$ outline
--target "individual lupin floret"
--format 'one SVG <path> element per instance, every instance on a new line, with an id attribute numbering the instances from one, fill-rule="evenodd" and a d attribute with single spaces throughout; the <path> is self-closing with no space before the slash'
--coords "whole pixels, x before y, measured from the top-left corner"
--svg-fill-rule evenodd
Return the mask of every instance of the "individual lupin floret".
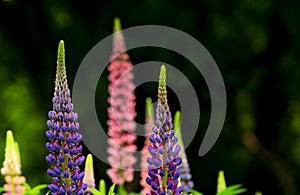
<path id="1" fill-rule="evenodd" d="M 179 158 L 180 147 L 177 143 L 178 139 L 174 132 L 172 120 L 171 113 L 169 109 L 167 97 L 166 82 L 166 71 L 165 66 L 162 66 L 160 72 L 158 92 L 158 98 L 156 110 L 156 116 L 155 125 L 152 130 L 153 134 L 150 135 L 149 139 L 151 143 L 148 148 L 151 155 L 151 157 L 147 159 L 149 172 L 148 173 L 149 177 L 147 177 L 146 182 L 153 188 L 150 192 L 151 195 L 163 195 L 167 194 L 174 195 L 179 195 L 183 190 L 182 186 L 178 186 L 178 180 L 180 176 L 180 166 L 182 161 L 180 157 Z"/>
<path id="2" fill-rule="evenodd" d="M 46 160 L 51 166 L 47 172 L 51 178 L 52 176 L 53 182 L 47 186 L 53 195 L 67 194 L 70 195 L 82 195 L 87 188 L 87 185 L 82 182 L 85 173 L 81 171 L 78 166 L 84 163 L 85 158 L 81 153 L 82 147 L 79 143 L 82 138 L 81 134 L 78 132 L 79 124 L 77 121 L 77 113 L 73 112 L 73 105 L 71 102 L 71 95 L 68 87 L 65 64 L 65 57 L 64 42 L 60 40 L 58 51 L 57 69 L 56 73 L 55 88 L 53 100 L 53 110 L 48 113 L 49 120 L 47 121 L 48 131 L 46 131 L 46 135 L 49 140 L 46 144 L 46 148 L 49 150 L 50 154 L 46 156 Z"/>
<path id="3" fill-rule="evenodd" d="M 132 92 L 136 86 L 133 83 L 133 74 L 130 70 L 132 66 L 127 53 L 125 53 L 126 50 L 122 33 L 119 19 L 115 19 L 114 24 L 113 50 L 111 58 L 112 61 L 108 67 L 109 74 L 108 79 L 110 82 L 108 89 L 110 96 L 108 100 L 110 106 L 108 109 L 109 120 L 107 121 L 108 127 L 108 137 L 109 135 L 108 144 L 109 146 L 107 150 L 108 154 L 108 161 L 111 166 L 106 172 L 114 184 L 122 184 L 125 182 L 132 182 L 134 175 L 133 167 L 137 161 L 134 152 L 138 149 L 134 144 L 136 137 L 134 133 L 136 126 L 134 119 L 136 115 L 135 108 L 135 96 Z"/>

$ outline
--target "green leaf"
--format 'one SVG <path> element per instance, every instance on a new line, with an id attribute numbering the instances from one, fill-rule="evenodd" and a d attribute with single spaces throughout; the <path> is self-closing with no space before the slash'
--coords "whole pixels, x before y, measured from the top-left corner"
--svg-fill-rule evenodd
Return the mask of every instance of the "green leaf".
<path id="1" fill-rule="evenodd" d="M 191 190 L 191 194 L 194 195 L 205 195 L 195 190 Z"/>
<path id="2" fill-rule="evenodd" d="M 240 184 L 235 184 L 237 185 L 233 185 L 228 187 L 224 190 L 223 191 L 216 194 L 217 195 L 233 195 L 240 194 L 247 191 L 246 190 L 245 188 L 241 188 L 242 185 Z"/>
<path id="3" fill-rule="evenodd" d="M 5 189 L 2 187 L 0 187 L 0 193 L 3 192 L 5 192 Z"/>
<path id="4" fill-rule="evenodd" d="M 46 194 L 46 195 L 50 195 L 51 191 L 49 189 Z"/>
<path id="5" fill-rule="evenodd" d="M 89 191 L 94 195 L 106 195 L 101 192 L 94 188 L 92 188 L 88 187 L 88 191 Z"/>
<path id="6" fill-rule="evenodd" d="M 42 184 L 38 185 L 33 188 L 31 188 L 29 184 L 25 182 L 26 183 L 22 183 L 26 188 L 26 190 L 24 194 L 27 195 L 36 195 L 41 194 L 41 190 L 44 189 L 46 189 L 48 185 L 46 184 Z"/>
<path id="7" fill-rule="evenodd" d="M 26 189 L 25 194 L 26 192 L 26 191 L 30 191 L 31 189 L 30 185 L 28 183 L 25 182 L 21 184 L 23 185 L 27 188 Z"/>
<path id="8" fill-rule="evenodd" d="M 31 190 L 35 192 L 39 192 L 43 189 L 47 188 L 49 186 L 46 184 L 40 184 L 36 186 Z"/>

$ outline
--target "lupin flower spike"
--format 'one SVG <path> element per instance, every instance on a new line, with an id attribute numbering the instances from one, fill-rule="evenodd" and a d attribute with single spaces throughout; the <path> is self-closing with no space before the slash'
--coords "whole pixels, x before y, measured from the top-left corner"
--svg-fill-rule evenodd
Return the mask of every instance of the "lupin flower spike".
<path id="1" fill-rule="evenodd" d="M 156 110 L 156 116 L 155 125 L 152 130 L 154 132 L 150 135 L 149 139 L 151 143 L 148 148 L 151 155 L 151 157 L 147 159 L 149 172 L 148 173 L 149 177 L 146 178 L 146 181 L 152 188 L 150 192 L 151 195 L 179 195 L 183 190 L 182 186 L 178 186 L 178 180 L 180 176 L 180 166 L 182 161 L 180 157 L 179 158 L 180 147 L 177 143 L 178 139 L 174 132 L 172 120 L 171 113 L 169 109 L 167 97 L 166 82 L 166 71 L 165 66 L 162 66 L 160 72 L 158 92 L 158 98 Z"/>
<path id="2" fill-rule="evenodd" d="M 141 159 L 141 177 L 140 184 L 142 187 L 143 188 L 141 192 L 145 195 L 145 194 L 151 190 L 151 187 L 147 184 L 146 179 L 148 175 L 148 169 L 147 158 L 151 156 L 148 150 L 148 147 L 151 143 L 149 139 L 149 135 L 150 136 L 152 132 L 152 128 L 154 125 L 154 114 L 151 97 L 146 99 L 145 114 L 145 139 L 144 146 L 141 151 L 142 152 Z"/>
<path id="3" fill-rule="evenodd" d="M 12 131 L 8 130 L 7 133 L 6 137 L 5 158 L 3 164 L 3 168 L 1 168 L 1 174 L 6 177 L 5 178 L 4 190 L 7 191 L 2 195 L 21 195 L 25 193 L 26 187 L 22 185 L 26 180 L 24 176 L 20 176 L 21 174 L 21 168 L 20 155 L 18 143 L 14 141 L 13 135 Z"/>
<path id="4" fill-rule="evenodd" d="M 180 154 L 180 155 L 182 159 L 182 163 L 180 167 L 180 181 L 183 188 L 183 191 L 187 194 L 189 194 L 194 186 L 194 184 L 192 180 L 191 181 L 192 175 L 190 174 L 190 170 L 185 150 L 182 150 Z M 174 120 L 174 131 L 178 138 L 178 143 L 180 144 L 181 148 L 185 148 L 183 143 L 181 131 L 181 115 L 180 111 L 178 111 L 175 113 Z"/>
<path id="5" fill-rule="evenodd" d="M 65 55 L 64 42 L 60 41 L 58 49 L 57 69 L 56 71 L 55 90 L 53 100 L 53 110 L 48 113 L 49 120 L 47 121 L 48 131 L 46 131 L 46 135 L 49 140 L 46 144 L 46 148 L 49 150 L 50 154 L 46 156 L 46 160 L 51 166 L 47 172 L 53 181 L 48 187 L 52 195 L 58 195 L 62 194 L 73 195 L 82 195 L 87 188 L 87 185 L 82 182 L 85 173 L 81 171 L 78 166 L 84 163 L 85 157 L 81 155 L 82 147 L 79 143 L 83 137 L 78 131 L 79 125 L 77 121 L 78 116 L 77 113 L 73 112 L 73 105 L 71 102 L 71 95 L 68 87 L 65 64 Z"/>
<path id="6" fill-rule="evenodd" d="M 223 191 L 227 188 L 225 178 L 224 173 L 221 169 L 221 172 L 220 170 L 218 174 L 217 187 L 217 193 L 219 193 Z"/>
<path id="7" fill-rule="evenodd" d="M 110 96 L 108 100 L 110 106 L 108 109 L 108 114 L 109 118 L 108 122 L 108 137 L 109 135 L 108 144 L 109 146 L 107 150 L 108 154 L 108 161 L 112 167 L 106 171 L 113 183 L 118 184 L 122 184 L 125 182 L 132 182 L 134 175 L 133 167 L 136 162 L 136 157 L 133 155 L 137 148 L 134 144 L 136 137 L 134 133 L 136 126 L 134 119 L 136 115 L 135 108 L 135 95 L 131 93 L 135 87 L 133 83 L 133 75 L 130 70 L 132 66 L 128 54 L 125 53 L 126 50 L 122 33 L 119 19 L 115 19 L 114 22 L 113 52 L 111 58 L 112 61 L 108 67 L 109 73 L 108 78 L 110 82 L 108 89 Z"/>
<path id="8" fill-rule="evenodd" d="M 95 188 L 95 182 L 93 166 L 93 158 L 91 154 L 88 154 L 86 159 L 85 166 L 85 175 L 83 179 L 83 182 L 87 184 L 89 188 Z M 86 195 L 91 195 L 91 192 L 86 192 Z"/>

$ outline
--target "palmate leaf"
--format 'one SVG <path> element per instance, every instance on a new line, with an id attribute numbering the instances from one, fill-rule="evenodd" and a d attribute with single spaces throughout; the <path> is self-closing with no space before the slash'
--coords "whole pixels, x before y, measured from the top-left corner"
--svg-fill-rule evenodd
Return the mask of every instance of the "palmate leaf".
<path id="1" fill-rule="evenodd" d="M 88 187 L 88 191 L 89 191 L 94 195 L 105 195 L 107 194 L 100 192 L 102 191 L 96 190 L 98 189 Z M 115 185 L 114 183 L 110 188 L 110 191 L 109 189 L 108 195 L 115 195 L 114 191 Z M 103 185 L 102 188 L 103 190 Z"/>
<path id="2" fill-rule="evenodd" d="M 31 193 L 30 194 L 34 195 L 42 193 L 41 192 L 41 190 L 46 189 L 48 185 L 46 184 L 42 184 L 38 185 L 31 189 Z"/>
<path id="3" fill-rule="evenodd" d="M 26 189 L 25 194 L 26 192 L 26 191 L 30 191 L 31 189 L 31 187 L 28 183 L 24 182 L 25 183 L 21 183 L 26 187 Z"/>
<path id="4" fill-rule="evenodd" d="M 195 190 L 191 190 L 191 194 L 194 195 L 205 195 Z"/>
<path id="5" fill-rule="evenodd" d="M 247 191 L 246 190 L 245 188 L 240 188 L 243 186 L 240 184 L 235 184 L 237 185 L 232 185 L 228 187 L 222 191 L 217 193 L 216 195 L 233 195 L 240 194 Z"/>
<path id="6" fill-rule="evenodd" d="M 96 189 L 94 188 L 88 188 L 88 192 L 89 191 L 94 195 L 106 195 Z"/>
<path id="7" fill-rule="evenodd" d="M 33 188 L 31 188 L 29 184 L 25 182 L 23 183 L 22 183 L 26 188 L 26 192 L 25 190 L 24 195 L 37 195 L 41 194 L 41 190 L 46 189 L 48 185 L 46 184 L 42 184 L 38 185 Z"/>

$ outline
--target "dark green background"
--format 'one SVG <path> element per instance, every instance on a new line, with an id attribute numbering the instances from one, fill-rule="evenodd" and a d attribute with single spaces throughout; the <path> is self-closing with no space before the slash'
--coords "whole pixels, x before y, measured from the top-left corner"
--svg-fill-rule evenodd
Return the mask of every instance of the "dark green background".
<path id="1" fill-rule="evenodd" d="M 0 162 L 3 162 L 5 133 L 7 129 L 12 129 L 20 146 L 23 172 L 30 184 L 47 183 L 51 180 L 46 175 L 47 165 L 44 159 L 48 153 L 45 147 L 46 140 L 45 136 L 47 113 L 52 107 L 51 102 L 54 85 L 57 47 L 59 40 L 64 39 L 66 47 L 66 59 L 69 82 L 71 87 L 78 67 L 89 50 L 102 39 L 112 33 L 112 22 L 114 17 L 120 17 L 124 28 L 140 25 L 152 24 L 169 26 L 183 31 L 194 37 L 203 44 L 215 59 L 223 76 L 228 96 L 228 109 L 223 130 L 217 142 L 211 151 L 203 157 L 198 157 L 197 152 L 209 121 L 210 113 L 210 99 L 206 85 L 200 73 L 196 73 L 188 61 L 172 52 L 157 48 L 142 48 L 129 51 L 133 64 L 149 60 L 164 61 L 177 67 L 185 74 L 197 89 L 201 108 L 201 118 L 198 134 L 187 150 L 196 190 L 209 194 L 215 193 L 217 172 L 224 169 L 228 184 L 242 183 L 248 190 L 247 195 L 259 190 L 264 194 L 285 195 L 299 194 L 300 166 L 300 78 L 300 30 L 299 26 L 300 10 L 300 2 L 295 0 L 286 1 L 260 0 L 231 0 L 227 1 L 213 0 L 194 1 L 188 0 L 148 0 L 84 1 L 80 0 L 66 1 L 42 1 L 0 0 L 0 137 Z M 143 122 L 145 96 L 154 98 L 156 94 L 155 83 L 139 86 L 137 90 L 137 121 Z M 107 84 L 105 71 L 99 82 L 99 89 L 96 95 L 96 103 L 101 123 L 105 126 L 107 105 L 106 100 L 108 94 L 105 90 Z M 106 165 L 95 159 L 95 168 L 97 179 L 103 178 L 110 182 L 105 174 Z M 176 95 L 170 90 L 170 104 L 173 114 L 179 107 Z M 133 185 L 128 187 L 137 190 L 137 186 Z"/>

